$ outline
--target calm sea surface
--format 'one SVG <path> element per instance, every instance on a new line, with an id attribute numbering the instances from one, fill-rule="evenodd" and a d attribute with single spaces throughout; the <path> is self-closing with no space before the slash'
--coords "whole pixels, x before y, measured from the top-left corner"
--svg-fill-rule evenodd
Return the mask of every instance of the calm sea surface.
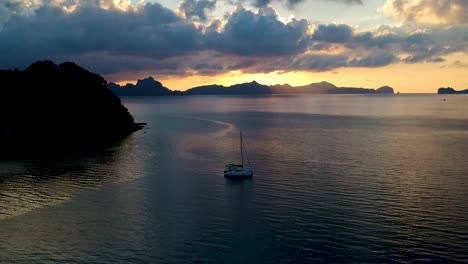
<path id="1" fill-rule="evenodd" d="M 360 95 L 267 96 L 251 97 L 219 96 L 193 96 L 162 98 L 127 98 L 123 101 L 137 121 L 148 123 L 146 129 L 133 134 L 117 146 L 85 155 L 44 160 L 0 161 L 0 263 L 457 263 L 468 263 L 468 95 L 403 95 L 391 96 Z M 243 130 L 248 156 L 255 173 L 252 180 L 232 181 L 223 178 L 224 164 L 239 162 L 239 129 Z"/>

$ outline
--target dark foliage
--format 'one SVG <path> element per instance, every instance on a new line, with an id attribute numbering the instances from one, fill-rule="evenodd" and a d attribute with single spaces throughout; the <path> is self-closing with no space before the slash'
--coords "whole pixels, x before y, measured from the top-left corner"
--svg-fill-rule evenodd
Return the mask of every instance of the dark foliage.
<path id="1" fill-rule="evenodd" d="M 121 103 L 120 99 L 108 89 L 105 79 L 70 62 L 57 65 L 50 61 L 37 61 L 23 71 L 15 70 L 0 70 L 0 155 L 4 156 L 16 153 L 32 152 L 43 153 L 60 150 L 67 151 L 103 145 L 123 138 L 129 134 L 141 128 L 140 124 L 136 124 L 126 108 Z"/>

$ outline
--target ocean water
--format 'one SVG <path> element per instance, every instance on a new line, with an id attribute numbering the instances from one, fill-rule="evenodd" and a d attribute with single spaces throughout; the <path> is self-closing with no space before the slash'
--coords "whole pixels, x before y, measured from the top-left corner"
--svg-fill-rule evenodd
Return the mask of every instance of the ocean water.
<path id="1" fill-rule="evenodd" d="M 138 122 L 147 122 L 146 128 L 133 134 L 117 146 L 86 154 L 52 159 L 0 161 L 0 263 L 468 263 L 468 95 L 400 95 L 289 95 L 245 97 L 239 96 L 195 96 L 152 98 L 125 98 L 124 103 Z M 237 181 L 225 179 L 222 173 L 225 164 L 239 162 L 239 129 L 243 132 L 245 145 L 254 174 L 252 179 Z"/>

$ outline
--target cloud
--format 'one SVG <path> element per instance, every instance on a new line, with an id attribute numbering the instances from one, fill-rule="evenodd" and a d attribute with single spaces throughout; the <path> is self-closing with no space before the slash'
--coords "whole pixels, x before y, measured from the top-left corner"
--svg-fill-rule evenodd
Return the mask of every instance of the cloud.
<path id="1" fill-rule="evenodd" d="M 106 10 L 96 6 L 88 4 L 80 6 L 73 12 L 69 13 L 58 7 L 46 5 L 39 8 L 31 15 L 20 15 L 13 13 L 0 32 L 0 67 L 6 67 L 17 64 L 24 66 L 34 60 L 46 58 L 62 58 L 78 54 L 99 53 L 105 53 L 111 56 L 141 56 L 155 58 L 164 58 L 186 54 L 200 49 L 201 32 L 193 24 L 187 23 L 171 10 L 160 5 L 148 3 L 142 6 L 125 12 L 119 9 L 114 8 Z"/>
<path id="2" fill-rule="evenodd" d="M 364 57 L 357 58 L 351 59 L 347 61 L 346 67 L 379 67 L 388 65 L 398 60 L 394 54 L 390 52 L 381 50 L 374 52 Z"/>
<path id="3" fill-rule="evenodd" d="M 254 6 L 259 7 L 264 7 L 269 5 L 270 4 L 272 0 L 254 0 L 253 2 Z"/>
<path id="4" fill-rule="evenodd" d="M 289 65 L 288 69 L 293 70 L 312 70 L 323 71 L 343 67 L 347 65 L 348 58 L 346 55 L 336 54 L 337 55 L 331 54 L 309 54 L 305 55 L 299 56 Z"/>
<path id="5" fill-rule="evenodd" d="M 468 63 L 463 62 L 459 60 L 457 60 L 452 64 L 454 67 L 463 68 L 468 68 Z"/>
<path id="6" fill-rule="evenodd" d="M 184 0 L 179 4 L 178 8 L 180 13 L 182 13 L 187 19 L 191 19 L 196 18 L 202 21 L 206 21 L 207 17 L 206 12 L 214 10 L 216 6 L 216 0 Z"/>
<path id="7" fill-rule="evenodd" d="M 447 28 L 435 28 L 423 30 L 414 30 L 410 28 L 382 26 L 372 34 L 368 33 L 361 34 L 357 34 L 345 45 L 351 49 L 356 49 L 363 47 L 369 50 L 384 50 L 392 52 L 397 55 L 400 55 L 402 62 L 410 63 L 423 62 L 440 62 L 442 56 L 458 52 L 468 52 L 468 46 L 465 44 L 468 39 L 468 29 L 464 26 L 454 26 Z"/>
<path id="8" fill-rule="evenodd" d="M 332 0 L 332 1 L 345 3 L 348 4 L 363 4 L 363 1 L 361 0 Z"/>
<path id="9" fill-rule="evenodd" d="M 417 0 L 387 0 L 383 8 L 384 11 L 402 20 L 419 22 L 431 24 L 468 24 L 468 0 L 423 0 L 425 1 Z"/>
<path id="10" fill-rule="evenodd" d="M 11 12 L 6 6 L 2 5 L 0 5 L 0 32 L 3 28 L 3 25 L 9 20 Z"/>
<path id="11" fill-rule="evenodd" d="M 42 1 L 40 0 L 5 0 L 0 5 L 9 10 L 10 12 L 18 14 L 25 14 L 32 10 L 36 9 L 42 5 Z"/>
<path id="12" fill-rule="evenodd" d="M 312 39 L 316 41 L 326 42 L 333 43 L 344 43 L 350 40 L 353 36 L 353 30 L 350 26 L 342 24 L 338 25 L 334 24 L 330 24 L 328 25 L 319 25 L 312 35 Z"/>
<path id="13" fill-rule="evenodd" d="M 269 5 L 270 3 L 274 1 L 282 3 L 285 1 L 281 0 L 252 0 L 253 5 L 257 7 L 265 7 Z M 286 0 L 286 3 L 288 7 L 292 8 L 299 4 L 308 1 L 306 0 Z M 351 4 L 363 4 L 362 0 L 331 0 L 331 1 L 340 3 Z"/>
<path id="14" fill-rule="evenodd" d="M 34 13 L 34 11 L 44 6 L 52 6 L 57 7 L 69 13 L 80 7 L 84 7 L 85 6 L 90 7 L 101 8 L 106 10 L 113 9 L 124 11 L 134 8 L 130 0 L 5 0 L 5 6 L 9 7 L 11 11 L 17 14 L 29 15 Z"/>
<path id="15" fill-rule="evenodd" d="M 468 29 L 466 25 L 434 26 L 415 24 L 395 27 L 383 26 L 371 31 L 360 31 L 355 27 L 344 24 L 314 24 L 304 19 L 293 19 L 285 20 L 270 6 L 261 8 L 254 12 L 241 6 L 221 19 L 211 20 L 207 14 L 215 0 L 185 0 L 179 7 L 179 13 L 156 3 L 130 5 L 124 0 L 17 0 L 0 4 L 0 68 L 24 68 L 35 60 L 50 59 L 57 62 L 74 61 L 91 70 L 115 79 L 117 75 L 127 76 L 144 72 L 178 76 L 198 74 L 215 75 L 234 70 L 252 73 L 261 72 L 309 70 L 314 71 L 325 71 L 345 67 L 381 67 L 395 63 L 439 63 L 444 61 L 446 56 L 455 53 L 468 54 Z M 206 19 L 206 23 L 199 22 Z M 185 3 L 189 5 L 181 7 Z"/>
<path id="16" fill-rule="evenodd" d="M 213 30 L 215 27 L 209 25 L 206 35 L 206 41 L 209 48 L 214 50 L 231 54 L 258 56 L 276 56 L 301 53 L 306 49 L 309 41 L 307 33 L 309 25 L 307 21 L 302 19 L 298 20 L 294 19 L 288 23 L 284 23 L 278 20 L 274 12 L 263 12 L 271 15 L 261 15 L 245 9 L 240 8 L 231 14 L 225 25 L 220 32 Z"/>
<path id="17" fill-rule="evenodd" d="M 315 54 L 311 53 L 307 54 L 301 54 L 293 57 L 277 59 L 266 63 L 259 63 L 247 70 L 250 72 L 270 72 L 279 70 L 290 71 L 326 71 L 346 67 L 362 67 L 360 68 L 380 67 L 385 66 L 398 61 L 398 58 L 394 56 L 391 52 L 381 51 L 373 51 L 369 52 L 364 52 L 358 53 L 350 52 L 338 54 Z"/>

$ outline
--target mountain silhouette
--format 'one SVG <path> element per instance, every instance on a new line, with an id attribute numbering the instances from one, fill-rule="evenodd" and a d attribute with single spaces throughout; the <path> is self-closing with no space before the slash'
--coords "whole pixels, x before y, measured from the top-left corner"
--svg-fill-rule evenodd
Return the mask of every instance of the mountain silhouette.
<path id="1" fill-rule="evenodd" d="M 377 93 L 389 93 L 393 94 L 394 92 L 393 88 L 389 86 L 383 86 L 377 89 L 376 90 Z"/>
<path id="2" fill-rule="evenodd" d="M 339 88 L 334 85 L 328 82 L 322 81 L 324 82 L 315 83 L 307 84 L 309 85 L 299 86 L 294 87 L 287 84 L 279 85 L 275 85 L 271 86 L 273 93 L 280 94 L 317 94 L 326 93 L 331 90 Z"/>
<path id="3" fill-rule="evenodd" d="M 227 87 L 219 85 L 214 85 L 202 86 L 189 89 L 184 92 L 184 94 L 189 95 L 231 95 L 254 94 L 270 94 L 271 92 L 269 86 L 259 84 L 255 80 L 254 82 L 238 84 Z"/>
<path id="4" fill-rule="evenodd" d="M 438 94 L 468 94 L 468 89 L 463 90 L 459 91 L 456 90 L 450 87 L 446 87 L 448 88 L 439 88 L 438 90 Z"/>
<path id="5" fill-rule="evenodd" d="M 138 80 L 135 85 L 131 84 L 126 84 L 125 86 L 121 86 L 114 83 L 109 83 L 108 88 L 112 90 L 116 95 L 121 96 L 162 96 L 171 95 L 172 91 L 165 87 L 159 82 L 155 80 L 151 77 L 145 78 L 147 79 Z"/>
<path id="6" fill-rule="evenodd" d="M 17 70 L 0 70 L 0 80 L 2 84 L 0 91 L 0 157 L 33 152 L 42 154 L 49 152 L 66 151 L 97 146 L 117 141 L 137 130 L 143 128 L 141 124 L 135 123 L 133 118 L 126 108 L 122 105 L 120 99 L 107 88 L 107 83 L 103 77 L 88 71 L 71 62 L 67 62 L 57 65 L 50 61 L 36 61 L 23 71 Z"/>
<path id="7" fill-rule="evenodd" d="M 129 84 L 122 86 L 112 83 L 107 86 L 119 96 L 154 96 L 177 95 L 227 95 L 272 94 L 394 94 L 393 88 L 386 86 L 376 89 L 347 87 L 338 87 L 328 82 L 312 83 L 308 85 L 294 87 L 288 84 L 266 85 L 262 85 L 255 81 L 227 86 L 213 84 L 209 85 L 194 87 L 184 91 L 172 91 L 164 86 L 159 82 L 150 77 L 142 81 L 140 79 L 136 85 Z"/>

